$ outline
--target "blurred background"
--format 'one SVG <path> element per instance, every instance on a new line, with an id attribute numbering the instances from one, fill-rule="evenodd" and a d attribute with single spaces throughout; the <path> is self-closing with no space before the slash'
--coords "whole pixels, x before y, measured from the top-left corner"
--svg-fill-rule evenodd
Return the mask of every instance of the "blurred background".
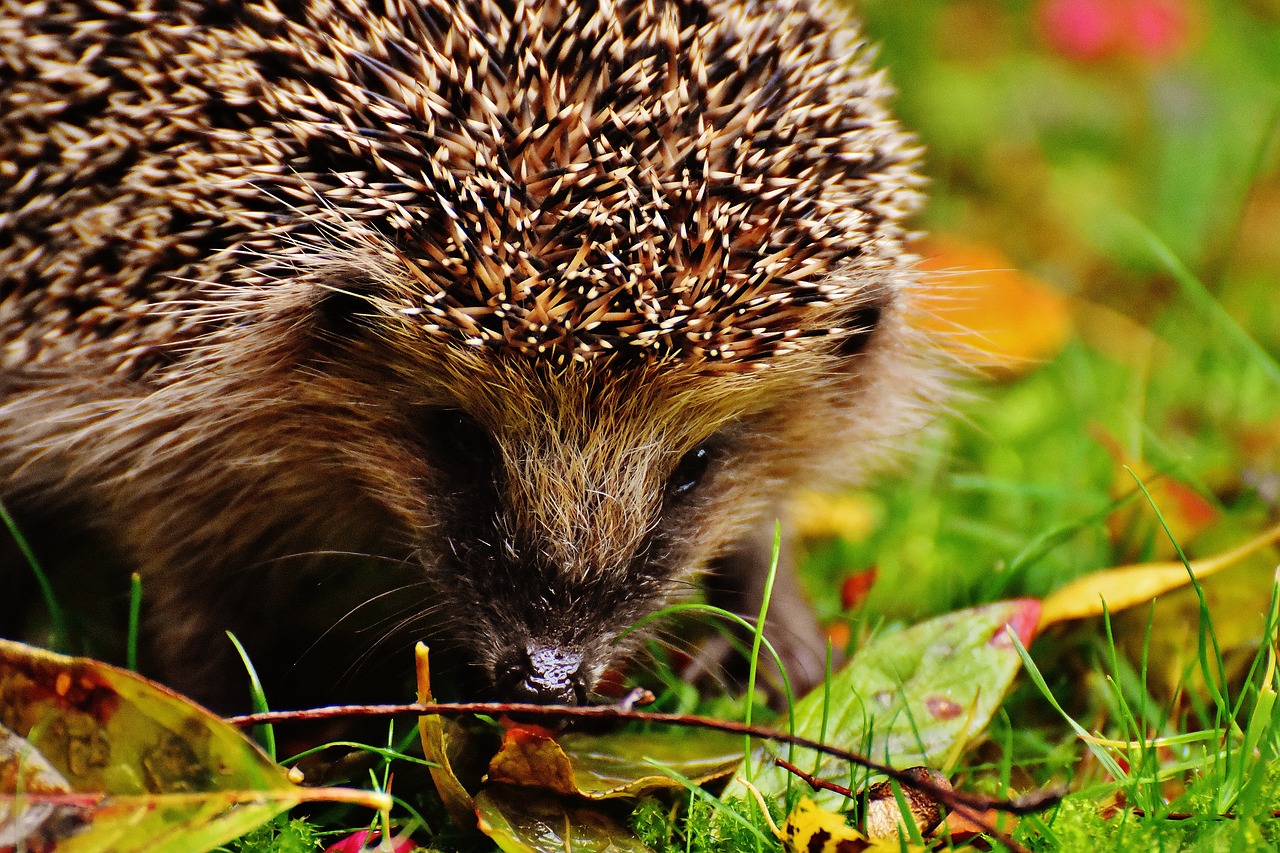
<path id="1" fill-rule="evenodd" d="M 1267 527 L 1280 504 L 1280 0 L 862 0 L 855 8 L 898 91 L 896 112 L 921 137 L 931 184 L 918 251 L 933 270 L 933 324 L 963 327 L 956 356 L 974 371 L 948 417 L 925 438 L 901 471 L 866 493 L 801 501 L 794 514 L 803 533 L 812 590 L 838 644 L 856 638 L 879 620 L 908 619 L 1013 595 L 1042 595 L 1071 577 L 1113 565 L 1174 557 L 1175 552 L 1127 468 L 1143 479 L 1177 540 L 1191 555 L 1214 553 Z M 1257 648 L 1277 559 L 1274 551 L 1216 581 L 1208 593 L 1224 644 L 1250 660 Z M 1184 646 L 1197 617 L 1194 600 L 1172 596 L 1158 610 L 1152 649 L 1164 642 L 1170 683 L 1185 669 Z"/>

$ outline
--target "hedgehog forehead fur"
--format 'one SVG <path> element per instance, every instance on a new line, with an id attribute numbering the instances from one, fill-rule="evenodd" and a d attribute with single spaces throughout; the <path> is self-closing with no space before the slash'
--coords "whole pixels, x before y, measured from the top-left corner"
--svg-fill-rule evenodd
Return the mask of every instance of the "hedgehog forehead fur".
<path id="1" fill-rule="evenodd" d="M 699 3 L 665 0 L 578 2 L 387 0 L 375 15 L 362 0 L 265 1 L 222 10 L 218 3 L 133 12 L 140 32 L 120 34 L 93 58 L 62 47 L 85 79 L 79 90 L 60 94 L 71 109 L 97 79 L 112 78 L 126 121 L 97 121 L 77 156 L 127 165 L 130 252 L 101 271 L 92 300 L 157 303 L 191 296 L 196 281 L 269 286 L 312 270 L 325 287 L 363 297 L 395 334 L 561 366 L 612 356 L 735 371 L 796 347 L 805 339 L 849 331 L 841 324 L 903 266 L 901 221 L 918 205 L 913 144 L 884 109 L 888 90 L 859 45 L 823 20 L 831 13 L 804 0 Z M 89 331 L 138 342 L 135 360 L 148 365 L 163 310 Z M 318 270 L 345 255 L 368 273 L 356 284 Z M 113 52 L 148 54 L 146 79 L 123 81 L 133 70 Z M 86 205 L 76 226 L 109 225 L 110 205 Z M 79 11 L 76 30 L 122 25 Z M 83 335 L 93 312 L 68 312 Z M 15 162 L 30 159 L 18 125 Z M 163 195 L 164 208 L 148 209 L 148 195 Z M 40 277 L 57 281 L 52 259 Z"/>

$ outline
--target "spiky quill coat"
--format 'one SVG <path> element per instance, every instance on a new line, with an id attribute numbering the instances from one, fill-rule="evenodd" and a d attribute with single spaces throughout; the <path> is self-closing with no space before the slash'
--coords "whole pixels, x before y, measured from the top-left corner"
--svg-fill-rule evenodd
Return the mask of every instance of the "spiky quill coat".
<path id="1" fill-rule="evenodd" d="M 919 203 L 913 144 L 886 112 L 887 89 L 846 20 L 807 0 L 514 0 L 299 0 L 280 2 L 0 1 L 0 473 L 3 497 L 32 518 L 69 508 L 144 577 L 152 668 L 182 688 L 224 704 L 235 672 L 217 637 L 234 628 L 260 660 L 290 659 L 313 638 L 296 616 L 331 593 L 313 586 L 328 551 L 387 557 L 344 570 L 362 591 L 337 606 L 335 620 L 394 585 L 408 601 L 374 631 L 439 622 L 502 691 L 579 700 L 632 641 L 617 643 L 620 629 L 683 593 L 695 572 L 719 564 L 746 590 L 757 586 L 778 501 L 813 476 L 857 478 L 914 425 L 936 386 L 906 317 L 912 278 L 902 224 Z M 774 629 L 812 679 L 816 635 L 796 597 Z"/>

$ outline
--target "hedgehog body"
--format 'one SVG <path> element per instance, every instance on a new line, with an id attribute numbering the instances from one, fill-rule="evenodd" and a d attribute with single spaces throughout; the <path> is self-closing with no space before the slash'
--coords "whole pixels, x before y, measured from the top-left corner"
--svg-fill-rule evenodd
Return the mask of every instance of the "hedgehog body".
<path id="1" fill-rule="evenodd" d="M 694 574 L 716 567 L 748 601 L 763 581 L 776 509 L 793 488 L 816 477 L 856 479 L 916 424 L 936 382 L 904 317 L 913 280 L 903 223 L 919 203 L 913 144 L 886 111 L 887 90 L 847 21 L 809 0 L 388 0 L 0 2 L 0 473 L 3 497 L 29 517 L 75 508 L 144 581 L 153 668 L 177 686 L 224 706 L 235 668 L 213 640 L 232 628 L 259 660 L 290 661 L 312 638 L 294 617 L 321 599 L 343 625 L 367 602 L 395 593 L 402 603 L 365 627 L 376 637 L 439 623 L 502 695 L 580 702 L 635 639 L 618 640 L 629 623 L 682 596 Z M 774 629 L 804 682 L 820 674 L 817 636 L 792 582 L 784 580 Z M 337 552 L 359 554 L 355 600 L 326 591 Z"/>

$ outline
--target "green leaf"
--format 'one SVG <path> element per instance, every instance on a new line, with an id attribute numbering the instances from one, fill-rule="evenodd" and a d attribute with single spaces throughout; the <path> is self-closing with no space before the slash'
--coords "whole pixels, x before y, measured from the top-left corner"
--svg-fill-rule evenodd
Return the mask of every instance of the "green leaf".
<path id="1" fill-rule="evenodd" d="M 1035 600 L 1016 600 L 950 613 L 902 630 L 881 634 L 859 651 L 828 685 L 802 698 L 795 706 L 796 734 L 813 739 L 823 738 L 824 696 L 828 695 L 826 743 L 862 754 L 875 761 L 902 768 L 917 765 L 940 767 L 948 754 L 956 754 L 982 733 L 1021 669 L 1020 659 L 1005 630 L 1009 628 L 1028 643 L 1037 625 L 1041 606 Z M 762 793 L 775 797 L 786 792 L 789 774 L 774 765 L 780 747 L 768 743 L 757 745 L 751 760 L 755 766 L 753 782 Z M 799 748 L 789 760 L 805 769 L 816 767 L 816 777 L 853 788 L 849 763 Z M 845 799 L 837 792 L 817 791 L 811 797 L 824 808 L 837 808 Z M 747 796 L 747 790 L 737 781 L 730 784 L 723 797 Z"/>
<path id="2" fill-rule="evenodd" d="M 378 809 L 390 808 L 390 799 L 383 794 L 345 789 L 298 787 L 241 732 L 199 706 L 133 673 L 91 660 L 64 656 L 0 639 L 0 714 L 17 740 L 8 740 L 12 766 L 37 767 L 39 780 L 54 779 L 48 771 L 59 773 L 67 791 L 31 784 L 33 771 L 12 775 L 0 761 L 0 840 L 27 819 L 32 810 L 51 805 L 74 808 L 75 816 L 40 828 L 41 849 L 69 853 L 203 853 L 261 824 L 298 803 L 319 800 L 352 802 Z"/>

